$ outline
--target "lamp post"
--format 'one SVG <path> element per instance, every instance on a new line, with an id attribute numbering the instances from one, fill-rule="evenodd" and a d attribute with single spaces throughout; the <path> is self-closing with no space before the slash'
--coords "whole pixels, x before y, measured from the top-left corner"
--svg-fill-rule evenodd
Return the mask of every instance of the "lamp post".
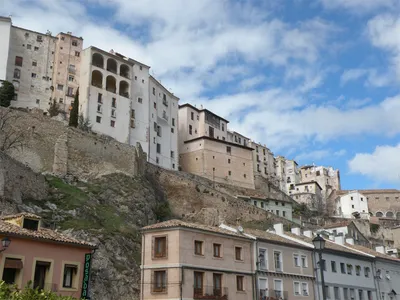
<path id="1" fill-rule="evenodd" d="M 11 242 L 11 240 L 7 237 L 6 237 L 1 240 L 2 248 L 1 250 L 0 248 L 0 252 L 2 252 L 6 250 L 9 246 Z"/>
<path id="2" fill-rule="evenodd" d="M 322 253 L 325 247 L 325 241 L 318 233 L 317 235 L 312 241 L 314 245 L 315 250 L 318 252 L 319 258 L 319 263 L 321 280 L 322 290 L 322 295 L 323 299 L 321 300 L 326 300 L 326 294 L 324 276 L 324 268 L 323 264 Z"/>

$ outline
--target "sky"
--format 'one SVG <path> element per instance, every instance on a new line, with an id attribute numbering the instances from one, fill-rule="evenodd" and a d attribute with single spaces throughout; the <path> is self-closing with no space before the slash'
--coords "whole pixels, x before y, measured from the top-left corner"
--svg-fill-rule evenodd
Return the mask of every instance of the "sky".
<path id="1" fill-rule="evenodd" d="M 310 164 L 331 166 L 341 171 L 342 189 L 387 188 L 400 188 L 400 1 L 396 0 L 80 0 L 0 0 L 0 15 L 12 17 L 13 25 L 41 32 L 49 30 L 54 34 L 69 31 L 84 38 L 84 47 L 95 46 L 108 51 L 112 49 L 151 66 L 150 72 L 180 98 L 180 104 L 189 103 L 204 107 L 229 120 L 229 128 L 269 147 L 274 153 L 297 161 L 299 165 Z"/>

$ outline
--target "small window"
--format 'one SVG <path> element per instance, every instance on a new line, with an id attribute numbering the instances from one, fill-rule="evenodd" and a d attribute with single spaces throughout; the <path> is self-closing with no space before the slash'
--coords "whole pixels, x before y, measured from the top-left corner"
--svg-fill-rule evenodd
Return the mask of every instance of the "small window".
<path id="1" fill-rule="evenodd" d="M 223 123 L 221 123 L 222 129 L 223 132 L 225 129 L 225 124 Z"/>
<path id="2" fill-rule="evenodd" d="M 43 41 L 43 37 L 39 35 L 37 35 L 37 42 L 42 42 Z"/>
<path id="3" fill-rule="evenodd" d="M 63 89 L 63 85 L 59 84 L 57 86 L 57 90 L 58 90 L 62 91 Z"/>
<path id="4" fill-rule="evenodd" d="M 351 264 L 347 264 L 347 274 L 352 275 L 353 266 Z"/>
<path id="5" fill-rule="evenodd" d="M 345 264 L 344 263 L 340 263 L 341 273 L 344 274 L 346 273 Z"/>
<path id="6" fill-rule="evenodd" d="M 153 288 L 153 292 L 158 293 L 162 293 L 167 291 L 167 275 L 165 270 L 161 271 L 154 271 L 154 278 L 153 283 L 154 281 Z"/>
<path id="7" fill-rule="evenodd" d="M 175 126 L 175 118 L 172 118 L 172 126 Z"/>
<path id="8" fill-rule="evenodd" d="M 73 82 L 74 80 L 74 76 L 70 75 L 68 77 L 68 81 Z"/>
<path id="9" fill-rule="evenodd" d="M 213 244 L 213 256 L 219 258 L 221 258 L 221 244 Z"/>
<path id="10" fill-rule="evenodd" d="M 294 263 L 295 267 L 300 267 L 300 262 L 299 255 L 295 254 L 294 257 Z"/>
<path id="11" fill-rule="evenodd" d="M 111 111 L 111 117 L 116 118 L 116 111 L 117 110 L 113 109 Z"/>
<path id="12" fill-rule="evenodd" d="M 76 51 L 75 52 L 75 56 L 78 57 L 80 56 L 80 52 Z"/>
<path id="13" fill-rule="evenodd" d="M 15 59 L 15 65 L 18 66 L 22 66 L 23 64 L 23 58 L 19 56 L 16 56 Z"/>
<path id="14" fill-rule="evenodd" d="M 32 61 L 32 66 L 37 66 L 37 61 Z"/>
<path id="15" fill-rule="evenodd" d="M 96 121 L 97 123 L 101 123 L 101 117 L 100 116 L 96 116 Z"/>
<path id="16" fill-rule="evenodd" d="M 77 267 L 76 265 L 72 265 L 68 264 L 64 266 L 63 283 L 63 287 L 66 288 L 72 288 L 74 280 L 77 275 Z"/>
<path id="17" fill-rule="evenodd" d="M 195 249 L 195 251 L 194 251 L 196 255 L 203 255 L 203 242 L 201 241 L 195 241 L 194 243 Z"/>
<path id="18" fill-rule="evenodd" d="M 175 154 L 174 156 L 174 151 L 171 151 L 170 156 L 171 154 L 171 158 L 174 158 Z"/>
<path id="19" fill-rule="evenodd" d="M 157 153 L 159 153 L 160 155 L 161 151 L 161 144 L 157 143 Z"/>
<path id="20" fill-rule="evenodd" d="M 27 49 L 31 49 L 31 45 L 29 44 L 27 44 Z"/>
<path id="21" fill-rule="evenodd" d="M 36 99 L 36 104 L 40 104 L 40 100 L 38 99 Z"/>
<path id="22" fill-rule="evenodd" d="M 35 46 L 34 49 L 34 51 L 38 51 L 39 49 L 39 47 Z"/>
<path id="23" fill-rule="evenodd" d="M 235 247 L 235 258 L 236 260 L 241 261 L 243 260 L 242 253 L 242 247 Z"/>
<path id="24" fill-rule="evenodd" d="M 356 276 L 360 276 L 361 272 L 361 267 L 358 265 L 355 266 Z"/>
<path id="25" fill-rule="evenodd" d="M 171 133 L 174 133 L 174 128 L 171 128 Z"/>
<path id="26" fill-rule="evenodd" d="M 143 101 L 144 100 L 140 97 L 138 97 L 138 103 L 142 103 Z"/>
<path id="27" fill-rule="evenodd" d="M 300 282 L 294 282 L 294 295 L 297 296 L 301 295 L 300 288 Z"/>
<path id="28" fill-rule="evenodd" d="M 134 119 L 135 119 L 135 110 L 133 109 L 131 109 L 131 118 Z"/>
<path id="29" fill-rule="evenodd" d="M 302 284 L 302 295 L 304 296 L 308 296 L 309 294 L 308 287 L 308 283 L 304 282 Z"/>
<path id="30" fill-rule="evenodd" d="M 97 107 L 97 111 L 98 113 L 102 113 L 102 105 L 98 104 Z"/>
<path id="31" fill-rule="evenodd" d="M 194 114 L 195 113 L 191 112 L 191 120 L 194 120 Z"/>
<path id="32" fill-rule="evenodd" d="M 189 134 L 192 135 L 192 125 L 189 125 Z"/>
<path id="33" fill-rule="evenodd" d="M 231 154 L 231 148 L 232 147 L 228 146 L 226 148 L 227 153 Z"/>
<path id="34" fill-rule="evenodd" d="M 63 98 L 59 98 L 59 103 L 62 104 L 63 102 Z"/>
<path id="35" fill-rule="evenodd" d="M 154 107 L 155 110 L 157 107 L 157 103 L 155 101 L 153 105 Z"/>
<path id="36" fill-rule="evenodd" d="M 244 276 L 236 276 L 237 287 L 237 291 L 244 291 Z"/>
<path id="37" fill-rule="evenodd" d="M 228 164 L 230 164 L 231 163 L 231 159 L 228 159 Z"/>
<path id="38" fill-rule="evenodd" d="M 78 42 L 75 40 L 72 41 L 72 46 L 78 46 Z"/>
<path id="39" fill-rule="evenodd" d="M 100 93 L 98 93 L 98 103 L 102 103 L 102 94 Z"/>
<path id="40" fill-rule="evenodd" d="M 37 74 L 36 73 L 32 73 L 31 76 L 33 78 L 37 78 Z"/>
<path id="41" fill-rule="evenodd" d="M 164 237 L 156 237 L 154 240 L 154 257 L 158 258 L 162 258 L 167 256 L 167 248 L 166 242 L 167 244 L 167 239 L 164 235 Z"/>
<path id="42" fill-rule="evenodd" d="M 116 108 L 116 98 L 112 98 L 112 102 L 111 106 L 114 108 Z"/>
<path id="43" fill-rule="evenodd" d="M 232 174 L 232 172 L 230 171 L 228 171 L 228 175 L 231 176 Z"/>
<path id="44" fill-rule="evenodd" d="M 20 75 L 21 73 L 19 69 L 15 69 L 14 72 L 14 78 L 19 79 L 20 79 Z"/>
<path id="45" fill-rule="evenodd" d="M 335 261 L 331 261 L 331 268 L 332 272 L 336 273 L 337 272 L 336 263 Z"/>
<path id="46" fill-rule="evenodd" d="M 139 70 L 142 70 L 142 66 L 138 67 L 141 69 Z"/>
<path id="47" fill-rule="evenodd" d="M 153 86 L 152 93 L 153 91 L 153 95 L 155 95 L 156 91 L 154 87 Z"/>
<path id="48" fill-rule="evenodd" d="M 142 83 L 145 83 L 144 79 L 142 79 Z"/>
<path id="49" fill-rule="evenodd" d="M 370 268 L 369 267 L 365 267 L 364 269 L 365 277 L 369 278 L 370 276 Z"/>

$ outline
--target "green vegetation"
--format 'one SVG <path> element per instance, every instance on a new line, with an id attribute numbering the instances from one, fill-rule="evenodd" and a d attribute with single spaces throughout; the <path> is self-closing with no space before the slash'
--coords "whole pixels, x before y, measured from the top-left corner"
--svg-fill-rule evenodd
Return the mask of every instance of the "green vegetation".
<path id="1" fill-rule="evenodd" d="M 8 81 L 4 81 L 1 86 L 1 82 L 0 84 L 0 106 L 7 107 L 9 107 L 11 103 L 11 101 L 14 97 L 15 91 L 14 85 L 10 82 Z"/>
<path id="2" fill-rule="evenodd" d="M 32 289 L 30 282 L 24 289 L 20 290 L 14 285 L 7 285 L 4 281 L 0 281 L 0 300 L 70 300 L 77 299 L 72 297 L 66 296 L 59 296 L 52 292 L 48 291 L 44 291 L 37 289 Z"/>
<path id="3" fill-rule="evenodd" d="M 73 127 L 77 127 L 78 126 L 79 118 L 79 88 L 78 88 L 75 95 L 74 101 L 71 112 L 70 113 L 69 126 Z"/>

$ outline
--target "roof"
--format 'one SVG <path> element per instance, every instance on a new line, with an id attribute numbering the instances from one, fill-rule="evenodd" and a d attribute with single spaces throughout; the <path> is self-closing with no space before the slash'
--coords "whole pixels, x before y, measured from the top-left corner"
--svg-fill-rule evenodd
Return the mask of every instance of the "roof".
<path id="1" fill-rule="evenodd" d="M 18 29 L 23 30 L 28 32 L 37 34 L 42 36 L 46 36 L 53 39 L 57 40 L 58 38 L 49 34 L 39 32 L 24 28 L 13 25 L 12 26 L 12 27 Z"/>
<path id="2" fill-rule="evenodd" d="M 57 36 L 61 34 L 65 35 L 70 36 L 73 38 L 79 39 L 83 41 L 83 38 L 82 37 L 78 37 L 72 34 L 73 33 L 66 32 L 68 33 L 61 32 L 57 34 Z"/>
<path id="3" fill-rule="evenodd" d="M 256 229 L 245 229 L 245 233 L 252 235 L 259 239 L 266 241 L 266 242 L 279 243 L 285 244 L 289 246 L 299 247 L 303 248 L 307 248 L 308 247 L 303 244 L 292 240 L 273 233 Z M 312 250 L 310 247 L 310 251 Z"/>
<path id="4" fill-rule="evenodd" d="M 201 112 L 205 111 L 212 114 L 220 119 L 226 121 L 224 122 L 229 123 L 229 121 L 223 118 L 207 109 L 199 109 L 188 103 L 184 103 L 186 104 L 179 105 L 179 110 L 180 108 L 189 107 L 197 111 L 197 112 Z"/>
<path id="5" fill-rule="evenodd" d="M 203 225 L 204 224 L 186 222 L 181 220 L 174 219 L 167 221 L 153 224 L 142 228 L 142 231 L 158 230 L 168 229 L 179 228 L 183 228 L 199 230 L 211 232 L 226 235 L 242 238 L 249 239 L 251 238 L 245 236 L 242 234 L 234 232 L 230 230 L 224 229 L 217 226 Z"/>
<path id="6" fill-rule="evenodd" d="M 376 257 L 388 260 L 395 261 L 400 263 L 400 259 L 396 258 L 386 254 L 381 253 L 372 249 L 358 245 L 352 245 L 346 244 L 346 246 L 348 246 L 357 250 L 362 251 L 368 254 L 376 256 Z"/>
<path id="7" fill-rule="evenodd" d="M 245 136 L 244 135 L 239 133 L 235 131 L 227 130 L 227 133 L 231 133 L 233 136 L 235 134 L 246 139 L 250 140 L 250 138 Z"/>
<path id="8" fill-rule="evenodd" d="M 57 243 L 66 244 L 94 249 L 98 246 L 94 244 L 83 241 L 78 240 L 53 230 L 45 228 L 40 228 L 36 231 L 26 229 L 14 224 L 4 221 L 10 219 L 19 217 L 21 216 L 33 218 L 41 218 L 35 215 L 27 213 L 23 213 L 14 215 L 2 217 L 0 221 L 0 234 L 36 240 L 40 240 Z"/>
<path id="9" fill-rule="evenodd" d="M 300 185 L 309 184 L 316 184 L 322 191 L 322 188 L 319 184 L 318 182 L 314 181 L 307 181 L 309 182 L 305 182 L 297 183 L 296 186 Z"/>
<path id="10" fill-rule="evenodd" d="M 367 189 L 363 190 L 357 190 L 359 193 L 364 194 L 373 194 L 390 193 L 396 193 L 400 194 L 400 190 L 394 189 Z M 337 193 L 335 194 L 340 195 L 346 194 L 353 191 L 355 190 L 340 190 L 335 192 Z"/>
<path id="11" fill-rule="evenodd" d="M 149 76 L 150 78 L 150 80 L 152 80 L 164 89 L 166 93 L 167 93 L 172 97 L 178 100 L 179 102 L 179 98 L 176 96 L 171 92 L 163 85 L 162 86 L 161 82 L 151 75 Z"/>
<path id="12" fill-rule="evenodd" d="M 184 141 L 184 143 L 189 143 L 195 141 L 204 139 L 212 141 L 219 143 L 221 143 L 232 146 L 241 148 L 250 150 L 254 150 L 253 148 L 231 142 L 224 140 L 212 138 L 208 136 L 201 136 L 199 137 Z"/>
<path id="13" fill-rule="evenodd" d="M 328 229 L 342 227 L 346 227 L 352 223 L 352 221 L 340 221 L 342 222 L 338 222 L 323 226 L 323 229 Z"/>
<path id="14" fill-rule="evenodd" d="M 36 219 L 41 220 L 41 217 L 37 215 L 30 213 L 25 212 L 21 212 L 21 213 L 10 215 L 2 216 L 1 215 L 0 220 L 6 220 L 13 219 L 21 217 Z"/>
<path id="15" fill-rule="evenodd" d="M 254 199 L 268 201 L 273 201 L 289 203 L 294 204 L 292 203 L 297 203 L 296 201 L 289 197 L 287 197 L 291 199 L 290 200 L 284 199 L 277 199 L 269 198 L 264 195 L 259 195 L 255 194 L 254 196 L 250 195 L 236 195 L 236 198 L 247 199 Z"/>
<path id="16" fill-rule="evenodd" d="M 9 17 L 0 16 L 0 20 L 4 21 L 8 21 L 11 22 L 11 18 Z"/>
<path id="17" fill-rule="evenodd" d="M 86 50 L 89 49 L 97 51 L 105 55 L 110 56 L 124 63 L 132 66 L 135 63 L 129 60 L 130 59 L 125 59 L 124 56 L 120 55 L 117 55 L 117 54 L 115 51 L 114 54 L 101 49 L 94 46 L 91 46 L 82 50 Z"/>

